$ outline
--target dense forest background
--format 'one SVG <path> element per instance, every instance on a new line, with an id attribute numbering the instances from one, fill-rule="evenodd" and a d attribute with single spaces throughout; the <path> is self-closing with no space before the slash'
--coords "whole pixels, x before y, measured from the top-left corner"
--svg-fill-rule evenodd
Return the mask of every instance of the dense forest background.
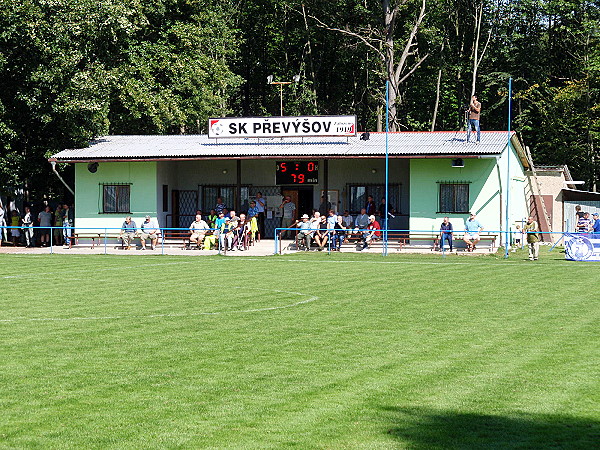
<path id="1" fill-rule="evenodd" d="M 386 79 L 390 81 L 390 122 L 393 130 L 458 130 L 462 125 L 462 108 L 475 91 L 483 105 L 482 130 L 506 130 L 508 123 L 508 78 L 513 77 L 512 128 L 521 133 L 537 164 L 568 164 L 575 178 L 587 181 L 583 189 L 596 190 L 600 174 L 598 143 L 600 132 L 600 1 L 577 0 L 0 0 L 0 192 L 7 194 L 23 188 L 25 197 L 60 196 L 63 188 L 51 172 L 46 157 L 65 148 L 82 147 L 94 136 L 109 134 L 205 133 L 208 116 L 279 115 L 279 87 L 267 84 L 269 74 L 276 81 L 300 80 L 284 87 L 284 115 L 357 114 L 360 130 L 382 130 Z"/>

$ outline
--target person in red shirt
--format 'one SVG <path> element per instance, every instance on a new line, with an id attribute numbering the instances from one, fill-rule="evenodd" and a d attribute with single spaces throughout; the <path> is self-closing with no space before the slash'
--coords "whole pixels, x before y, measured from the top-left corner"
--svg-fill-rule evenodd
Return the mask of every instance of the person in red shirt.
<path id="1" fill-rule="evenodd" d="M 357 250 L 361 251 L 369 246 L 371 242 L 379 239 L 381 235 L 381 228 L 374 215 L 369 215 L 369 224 L 366 231 L 363 234 L 363 242 L 362 247 Z"/>

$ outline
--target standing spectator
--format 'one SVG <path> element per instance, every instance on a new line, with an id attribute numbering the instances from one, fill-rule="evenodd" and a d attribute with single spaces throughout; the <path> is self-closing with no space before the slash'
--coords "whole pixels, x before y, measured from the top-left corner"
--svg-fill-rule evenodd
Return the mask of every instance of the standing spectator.
<path id="1" fill-rule="evenodd" d="M 331 209 L 328 211 L 327 220 L 328 229 L 333 229 L 338 220 L 338 217 L 335 213 L 333 209 Z"/>
<path id="2" fill-rule="evenodd" d="M 476 218 L 476 214 L 471 213 L 469 219 L 466 220 L 465 225 L 465 235 L 463 240 L 467 245 L 467 251 L 472 252 L 476 249 L 476 245 L 479 241 L 480 237 L 479 233 L 483 230 L 483 226 L 480 223 Z"/>
<path id="3" fill-rule="evenodd" d="M 440 227 L 440 250 L 443 251 L 444 249 L 444 244 L 446 240 L 448 241 L 450 253 L 453 251 L 453 226 L 449 221 L 449 217 L 444 217 L 443 221 Z"/>
<path id="4" fill-rule="evenodd" d="M 368 216 L 373 215 L 375 215 L 376 211 L 376 208 L 375 203 L 373 198 L 370 194 L 367 198 L 367 202 L 365 206 L 366 213 Z"/>
<path id="5" fill-rule="evenodd" d="M 265 236 L 265 214 L 267 206 L 266 199 L 263 197 L 261 192 L 257 192 L 256 197 L 256 206 L 258 210 L 257 220 L 258 222 L 259 239 Z"/>
<path id="6" fill-rule="evenodd" d="M 56 209 L 54 215 L 54 222 L 53 237 L 55 245 L 62 245 L 63 241 L 63 232 L 62 228 L 63 224 L 63 205 L 59 204 Z"/>
<path id="7" fill-rule="evenodd" d="M 576 214 L 577 219 L 583 218 L 585 213 L 581 210 L 581 206 L 579 205 L 578 204 L 575 208 Z"/>
<path id="8" fill-rule="evenodd" d="M 38 220 L 40 228 L 40 239 L 42 247 L 50 245 L 50 235 L 52 223 L 52 214 L 50 206 L 46 206 L 45 209 L 38 214 Z"/>
<path id="9" fill-rule="evenodd" d="M 327 216 L 328 212 L 332 207 L 332 206 L 331 202 L 327 201 L 324 194 L 321 197 L 321 202 L 318 210 L 323 217 Z"/>
<path id="10" fill-rule="evenodd" d="M 599 214 L 597 213 L 593 213 L 593 226 L 594 238 L 598 239 L 599 237 L 600 239 L 600 221 Z"/>
<path id="11" fill-rule="evenodd" d="M 30 207 L 25 207 L 25 214 L 22 221 L 23 228 L 26 240 L 26 247 L 30 248 L 34 247 L 35 241 L 34 243 L 34 238 L 33 221 L 30 209 Z"/>
<path id="12" fill-rule="evenodd" d="M 154 250 L 157 244 L 160 230 L 156 221 L 157 220 L 151 219 L 150 215 L 145 215 L 145 221 L 141 224 L 140 231 L 141 229 L 140 240 L 142 246 L 141 250 L 146 250 L 146 240 L 149 239 L 151 244 L 151 249 Z"/>
<path id="13" fill-rule="evenodd" d="M 6 242 L 7 238 L 7 233 L 6 228 L 2 228 L 6 226 L 5 213 L 4 209 L 1 204 L 0 207 L 0 247 L 2 242 L 3 238 Z"/>
<path id="14" fill-rule="evenodd" d="M 281 228 L 290 228 L 295 221 L 296 213 L 296 205 L 292 201 L 291 196 L 285 195 L 282 202 L 279 207 L 282 211 Z M 292 234 L 291 230 L 284 230 L 281 234 L 281 239 L 288 238 L 293 235 Z"/>
<path id="15" fill-rule="evenodd" d="M 21 224 L 21 220 L 19 215 L 17 211 L 16 210 L 12 210 L 11 223 L 11 235 L 12 241 L 14 246 L 17 246 L 19 242 L 21 235 L 20 230 L 19 228 Z"/>
<path id="16" fill-rule="evenodd" d="M 526 225 L 524 226 L 524 230 L 527 234 L 527 239 L 529 255 L 529 260 L 538 260 L 539 252 L 539 242 L 540 238 L 538 233 L 539 231 L 538 225 L 532 216 L 529 216 Z"/>
<path id="17" fill-rule="evenodd" d="M 582 233 L 587 233 L 592 231 L 593 229 L 593 222 L 590 218 L 588 212 L 584 212 L 582 217 L 578 219 L 577 224 L 577 232 Z"/>
<path id="18" fill-rule="evenodd" d="M 72 238 L 74 222 L 74 214 L 72 210 L 68 204 L 64 204 L 62 213 L 63 229 L 63 233 L 64 243 L 63 247 L 70 248 L 72 247 Z"/>
<path id="19" fill-rule="evenodd" d="M 131 250 L 131 243 L 133 242 L 137 229 L 136 223 L 132 220 L 131 216 L 127 216 L 122 226 L 120 234 L 120 238 L 121 238 L 126 250 Z"/>
<path id="20" fill-rule="evenodd" d="M 215 208 L 214 208 L 217 214 L 221 213 L 219 212 L 224 212 L 225 209 L 227 209 L 227 207 L 223 202 L 223 201 L 222 197 L 217 197 Z"/>
<path id="21" fill-rule="evenodd" d="M 469 142 L 472 129 L 477 132 L 476 144 L 480 144 L 480 122 L 481 104 L 478 100 L 476 95 L 473 95 L 470 102 L 469 107 L 469 118 L 467 138 L 467 142 Z"/>

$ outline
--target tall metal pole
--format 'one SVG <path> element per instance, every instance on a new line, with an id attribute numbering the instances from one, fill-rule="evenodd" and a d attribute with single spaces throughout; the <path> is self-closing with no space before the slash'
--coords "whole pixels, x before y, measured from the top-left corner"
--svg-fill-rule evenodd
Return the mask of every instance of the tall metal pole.
<path id="1" fill-rule="evenodd" d="M 509 226 L 510 222 L 509 217 L 510 183 L 510 171 L 511 147 L 511 118 L 512 96 L 512 78 L 509 78 L 508 91 L 508 122 L 507 145 L 507 169 L 506 192 L 505 196 L 506 198 L 505 229 L 505 258 L 509 258 Z"/>
<path id="2" fill-rule="evenodd" d="M 386 80 L 386 129 L 385 152 L 385 198 L 384 215 L 385 213 L 384 222 L 384 256 L 387 256 L 388 252 L 388 209 L 389 199 L 388 195 L 389 175 L 389 141 L 388 137 L 389 131 L 389 80 Z"/>

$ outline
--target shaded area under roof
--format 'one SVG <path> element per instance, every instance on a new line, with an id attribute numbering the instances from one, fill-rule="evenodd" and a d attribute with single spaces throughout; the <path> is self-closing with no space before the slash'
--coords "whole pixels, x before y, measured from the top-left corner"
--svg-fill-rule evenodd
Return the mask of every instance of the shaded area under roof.
<path id="1" fill-rule="evenodd" d="M 568 201 L 573 201 L 577 202 L 582 201 L 600 201 L 600 193 L 597 192 L 585 191 L 564 188 L 562 191 L 563 196 L 563 200 Z"/>
<path id="2" fill-rule="evenodd" d="M 91 141 L 89 147 L 81 149 L 68 149 L 53 155 L 49 160 L 63 162 L 81 162 L 111 160 L 117 161 L 134 160 L 218 159 L 235 158 L 307 158 L 312 157 L 345 158 L 362 157 L 379 158 L 385 156 L 386 133 L 370 133 L 368 140 L 362 140 L 360 136 L 348 138 L 342 137 L 310 138 L 210 139 L 205 135 L 117 135 L 101 137 Z M 389 133 L 388 137 L 390 157 L 472 157 L 501 154 L 506 146 L 508 135 L 506 131 L 483 131 L 481 135 L 481 144 L 467 143 L 465 132 L 409 132 Z M 513 131 L 511 141 L 521 154 L 522 149 Z"/>

